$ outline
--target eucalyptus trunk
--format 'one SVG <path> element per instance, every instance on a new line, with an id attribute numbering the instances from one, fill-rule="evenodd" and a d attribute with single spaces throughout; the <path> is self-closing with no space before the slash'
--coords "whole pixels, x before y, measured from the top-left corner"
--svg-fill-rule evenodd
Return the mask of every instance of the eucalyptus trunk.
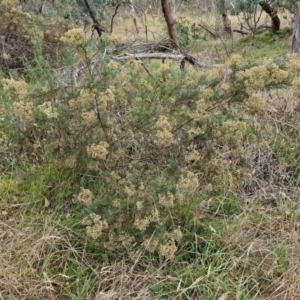
<path id="1" fill-rule="evenodd" d="M 171 44 L 174 50 L 179 51 L 180 51 L 180 47 L 179 46 L 177 33 L 175 23 L 173 16 L 171 7 L 170 2 L 170 0 L 161 0 L 162 10 L 168 29 L 169 36 L 171 41 Z"/>
<path id="2" fill-rule="evenodd" d="M 259 3 L 262 8 L 262 10 L 266 12 L 271 18 L 272 24 L 272 32 L 278 32 L 280 29 L 280 20 L 277 14 L 277 11 L 271 7 L 269 3 L 265 0 Z"/>
<path id="3" fill-rule="evenodd" d="M 297 10 L 295 20 L 295 25 L 292 40 L 292 52 L 300 52 L 300 0 L 298 0 Z"/>

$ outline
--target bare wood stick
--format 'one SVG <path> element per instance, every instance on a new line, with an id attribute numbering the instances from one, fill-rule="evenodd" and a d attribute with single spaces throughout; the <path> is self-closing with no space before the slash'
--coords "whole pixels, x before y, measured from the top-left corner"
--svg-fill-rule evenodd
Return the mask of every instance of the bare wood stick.
<path id="1" fill-rule="evenodd" d="M 247 35 L 251 33 L 249 31 L 245 31 L 236 29 L 233 29 L 233 32 L 235 32 L 239 33 L 243 35 Z"/>

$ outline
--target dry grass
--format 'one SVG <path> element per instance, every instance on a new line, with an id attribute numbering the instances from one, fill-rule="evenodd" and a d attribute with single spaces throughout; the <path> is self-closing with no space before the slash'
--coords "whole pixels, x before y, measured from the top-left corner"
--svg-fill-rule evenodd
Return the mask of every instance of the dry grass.
<path id="1" fill-rule="evenodd" d="M 238 226 L 231 229 L 235 233 L 231 239 L 227 241 L 227 251 L 232 254 L 231 257 L 234 261 L 235 268 L 231 270 L 236 274 L 240 273 L 239 281 L 245 286 L 253 286 L 253 289 L 257 294 L 258 299 L 298 299 L 300 291 L 299 278 L 299 243 L 297 235 L 300 215 L 298 211 L 291 212 L 283 203 L 274 206 L 265 203 L 262 199 L 252 203 L 237 220 Z"/>
<path id="2" fill-rule="evenodd" d="M 59 237 L 54 235 L 38 236 L 36 230 L 36 226 L 40 227 L 41 223 L 33 224 L 26 224 L 26 227 L 20 228 L 20 225 L 16 224 L 14 220 L 8 220 L 5 222 L 1 221 L 1 232 L 3 232 L 1 239 L 1 259 L 0 263 L 1 275 L 1 291 L 3 299 L 57 299 L 57 295 L 63 291 L 55 284 L 55 278 L 44 268 L 44 264 L 50 249 L 54 249 L 58 244 Z M 50 232 L 52 228 L 48 228 Z"/>
<path id="3" fill-rule="evenodd" d="M 64 226 L 62 221 L 68 217 L 64 214 L 57 214 L 40 205 L 25 210 L 26 203 L 17 203 L 20 185 L 15 185 L 13 180 L 6 184 L 7 179 L 2 178 L 1 193 L 0 246 L 0 298 L 9 300 L 20 299 L 150 299 L 226 299 L 292 300 L 300 298 L 300 247 L 298 235 L 300 224 L 300 213 L 298 201 L 300 195 L 298 187 L 293 179 L 292 163 L 282 159 L 287 152 L 280 153 L 274 146 L 263 150 L 253 149 L 251 166 L 252 176 L 248 189 L 240 194 L 239 207 L 240 213 L 230 215 L 220 208 L 222 200 L 217 208 L 209 200 L 205 212 L 205 216 L 199 214 L 199 223 L 193 230 L 186 228 L 186 234 L 194 237 L 186 240 L 179 250 L 174 261 L 159 262 L 158 258 L 147 255 L 141 250 L 129 256 L 121 253 L 117 259 L 104 261 L 102 252 L 97 252 L 97 244 L 91 249 L 84 237 Z M 298 114 L 292 93 L 285 91 L 276 91 L 268 101 L 269 108 L 266 115 L 256 122 L 263 142 L 277 141 L 278 145 L 284 142 L 292 142 L 293 135 L 282 134 L 291 126 L 298 132 Z M 200 226 L 204 232 L 197 232 Z M 288 100 L 288 109 L 285 104 Z"/>
<path id="4" fill-rule="evenodd" d="M 151 14 L 147 14 L 144 18 L 141 18 L 137 20 L 139 30 L 139 34 L 136 33 L 136 29 L 132 19 L 130 18 L 116 17 L 114 21 L 113 31 L 113 35 L 116 36 L 119 42 L 130 41 L 137 39 L 142 39 L 152 41 L 162 40 L 167 37 L 164 32 L 165 25 L 162 14 L 157 14 L 157 17 L 153 18 Z"/>
<path id="5" fill-rule="evenodd" d="M 111 265 L 101 269 L 98 274 L 98 279 L 86 298 L 91 300 L 94 299 L 100 300 L 101 299 L 113 300 L 120 299 L 128 300 L 135 299 L 135 300 L 140 299 L 150 300 L 155 299 L 151 289 L 151 282 L 155 278 L 155 274 L 148 273 L 145 265 L 143 268 L 141 265 L 143 258 L 141 257 L 136 257 L 134 261 L 127 261 L 123 259 Z"/>
<path id="6" fill-rule="evenodd" d="M 10 300 L 19 299 L 93 299 L 155 299 L 151 290 L 151 281 L 155 280 L 160 270 L 155 270 L 155 274 L 147 273 L 147 267 L 144 263 L 144 253 L 136 253 L 131 260 L 124 257 L 112 264 L 104 266 L 97 257 L 93 258 L 86 248 L 86 241 L 81 247 L 75 246 L 71 239 L 75 237 L 73 232 L 65 229 L 52 223 L 51 217 L 42 214 L 34 219 L 33 215 L 26 219 L 24 227 L 16 221 L 17 215 L 13 218 L 7 216 L 0 221 L 0 250 L 1 254 L 0 261 L 0 299 L 6 299 Z M 76 273 L 81 274 L 80 268 L 85 271 L 81 278 Z M 79 268 L 73 271 L 72 268 Z"/>

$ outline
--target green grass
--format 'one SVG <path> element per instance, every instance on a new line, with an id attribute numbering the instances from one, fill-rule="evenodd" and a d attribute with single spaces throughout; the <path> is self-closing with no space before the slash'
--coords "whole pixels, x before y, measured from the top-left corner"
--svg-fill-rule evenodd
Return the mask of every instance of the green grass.
<path id="1" fill-rule="evenodd" d="M 251 62 L 262 59 L 269 58 L 277 59 L 281 59 L 287 55 L 290 51 L 290 38 L 283 35 L 278 34 L 274 34 L 268 31 L 264 32 L 255 36 L 253 42 L 251 35 L 238 39 L 236 45 L 235 43 L 234 52 L 241 53 L 245 56 L 248 61 Z"/>

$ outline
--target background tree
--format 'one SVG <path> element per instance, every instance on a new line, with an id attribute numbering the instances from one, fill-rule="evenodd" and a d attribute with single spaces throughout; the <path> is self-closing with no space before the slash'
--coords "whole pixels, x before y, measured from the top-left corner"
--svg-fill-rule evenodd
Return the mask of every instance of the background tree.
<path id="1" fill-rule="evenodd" d="M 272 24 L 272 32 L 278 32 L 280 29 L 280 20 L 277 14 L 277 9 L 271 7 L 270 3 L 268 1 L 264 0 L 265 1 L 260 1 L 259 4 L 261 7 L 263 11 L 264 11 L 270 16 Z"/>
<path id="2" fill-rule="evenodd" d="M 138 33 L 139 35 L 139 30 L 137 22 L 137 15 L 135 9 L 134 3 L 133 0 L 129 0 L 129 1 L 131 8 L 131 13 L 133 20 L 137 35 Z"/>
<path id="3" fill-rule="evenodd" d="M 293 14 L 296 12 L 295 8 L 297 4 L 297 0 L 262 0 L 264 1 L 258 0 L 235 0 L 231 2 L 234 6 L 234 13 L 237 14 L 242 13 L 244 19 L 249 27 L 253 29 L 253 24 L 256 23 L 254 19 L 257 19 L 257 7 L 260 6 L 264 12 L 270 16 L 272 25 L 271 28 L 273 32 L 278 32 L 280 29 L 280 20 L 277 13 L 278 10 L 286 10 Z M 252 23 L 247 20 L 252 20 Z"/>
<path id="4" fill-rule="evenodd" d="M 292 41 L 292 52 L 299 52 L 300 50 L 300 0 L 298 2 L 298 3 L 295 20 L 295 24 Z"/>
<path id="5" fill-rule="evenodd" d="M 224 31 L 228 33 L 231 33 L 231 22 L 229 18 L 228 18 L 226 6 L 226 1 L 224 0 L 220 0 L 218 4 L 220 14 L 221 14 L 223 22 Z"/>
<path id="6" fill-rule="evenodd" d="M 245 25 L 239 20 L 240 26 L 240 30 L 233 30 L 243 34 L 252 33 L 253 37 L 257 31 L 257 28 L 262 16 L 262 9 L 260 9 L 258 4 L 262 1 L 258 0 L 235 0 L 232 2 L 233 10 L 234 14 L 237 15 L 238 19 L 239 19 L 239 14 L 241 14 L 244 21 L 246 25 Z M 243 31 L 245 29 L 248 31 Z"/>
<path id="7" fill-rule="evenodd" d="M 296 5 L 297 5 L 297 0 L 269 0 L 269 1 L 276 9 L 283 10 L 288 10 L 290 12 L 294 14 Z"/>

